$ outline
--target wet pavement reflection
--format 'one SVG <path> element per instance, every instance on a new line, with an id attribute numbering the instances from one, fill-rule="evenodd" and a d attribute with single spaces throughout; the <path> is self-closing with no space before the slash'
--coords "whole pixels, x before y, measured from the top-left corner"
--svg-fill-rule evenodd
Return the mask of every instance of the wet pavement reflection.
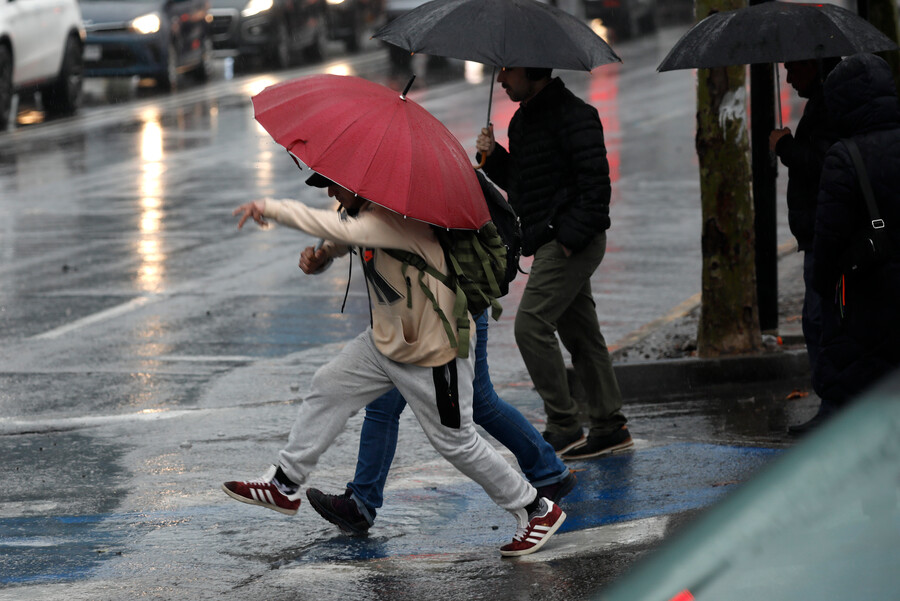
<path id="1" fill-rule="evenodd" d="M 291 520 L 228 500 L 218 488 L 222 480 L 259 475 L 283 442 L 312 372 L 369 323 L 368 301 L 359 269 L 341 261 L 320 277 L 304 277 L 297 267 L 298 253 L 315 239 L 284 227 L 237 229 L 230 210 L 248 200 L 266 196 L 295 198 L 331 210 L 334 201 L 303 183 L 305 176 L 252 118 L 251 95 L 278 81 L 318 72 L 359 75 L 402 90 L 409 72 L 391 68 L 380 45 L 371 40 L 364 52 L 277 72 L 230 70 L 219 60 L 214 80 L 166 95 L 130 82 L 88 82 L 88 104 L 73 118 L 49 121 L 22 107 L 17 125 L 0 139 L 0 378 L 0 471 L 4 482 L 24 483 L 0 495 L 0 598 L 120 598 L 419 599 L 433 595 L 478 599 L 585 599 L 688 517 L 716 500 L 787 446 L 769 430 L 787 417 L 753 392 L 740 402 L 710 398 L 663 405 L 641 404 L 628 408 L 639 445 L 634 453 L 576 466 L 585 485 L 572 495 L 570 516 L 557 551 L 525 561 L 500 562 L 495 551 L 514 529 L 511 518 L 435 455 L 410 414 L 402 417 L 401 440 L 379 524 L 366 539 L 348 539 L 307 509 Z M 654 67 L 682 31 L 671 29 L 615 47 L 625 62 L 586 73 L 561 72 L 568 86 L 600 109 L 614 182 L 608 253 L 593 282 L 604 335 L 612 345 L 699 291 L 699 185 L 693 148 L 694 82 L 691 72 L 657 74 Z M 410 68 L 419 74 L 410 95 L 446 123 L 468 150 L 485 123 L 491 74 L 478 65 L 450 61 L 441 66 L 415 55 Z M 519 277 L 503 301 L 504 315 L 491 329 L 491 374 L 502 395 L 541 428 L 544 414 L 513 342 L 512 321 L 525 280 Z M 312 485 L 337 493 L 351 477 L 361 416 L 356 416 L 322 460 Z M 495 86 L 491 119 L 501 143 L 516 106 Z M 787 118 L 797 117 L 797 101 L 781 88 Z M 786 218 L 780 215 L 778 239 L 787 239 Z"/>

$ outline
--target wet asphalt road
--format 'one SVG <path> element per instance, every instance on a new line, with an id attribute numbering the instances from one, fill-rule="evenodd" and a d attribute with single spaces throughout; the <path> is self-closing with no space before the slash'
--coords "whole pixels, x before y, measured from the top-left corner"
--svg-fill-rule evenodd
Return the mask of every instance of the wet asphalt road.
<path id="1" fill-rule="evenodd" d="M 346 262 L 317 277 L 302 276 L 296 266 L 300 250 L 315 240 L 287 228 L 236 230 L 231 209 L 261 196 L 295 197 L 317 207 L 332 206 L 321 191 L 308 188 L 290 158 L 253 120 L 249 96 L 277 81 L 316 72 L 354 73 L 400 89 L 406 78 L 391 78 L 384 50 L 374 45 L 352 58 L 330 54 L 323 63 L 277 73 L 247 73 L 164 96 L 129 90 L 127 101 L 109 105 L 96 81 L 88 88 L 102 94 L 75 118 L 19 128 L 0 137 L 0 452 L 0 599 L 241 599 L 420 599 L 435 595 L 458 599 L 585 599 L 678 525 L 778 454 L 787 441 L 771 434 L 752 403 L 737 407 L 711 398 L 629 405 L 638 451 L 577 467 L 582 485 L 567 499 L 568 523 L 545 552 L 517 561 L 500 561 L 496 548 L 513 534 L 513 520 L 433 453 L 410 415 L 405 415 L 385 505 L 369 538 L 348 539 L 304 505 L 295 519 L 232 502 L 218 489 L 222 480 L 259 476 L 284 440 L 312 372 L 368 323 L 367 301 L 358 269 L 351 279 L 346 310 L 339 312 L 347 280 Z M 614 181 L 610 249 L 595 279 L 595 294 L 606 340 L 613 344 L 699 291 L 699 189 L 693 144 L 694 86 L 692 72 L 655 73 L 655 67 L 682 31 L 674 29 L 615 47 L 625 63 L 598 68 L 593 74 L 563 72 L 567 85 L 600 109 Z M 473 66 L 431 71 L 420 56 L 416 68 L 425 71 L 410 95 L 441 119 L 470 150 L 485 117 L 488 83 Z M 512 319 L 524 279 L 519 279 L 504 302 L 505 314 L 491 329 L 491 366 L 499 392 L 540 427 L 543 414 L 512 340 Z M 309 484 L 337 492 L 352 475 L 360 416 L 354 417 Z M 515 107 L 496 88 L 493 121 L 500 140 Z M 798 109 L 785 91 L 785 110 Z M 782 215 L 779 240 L 788 238 Z"/>

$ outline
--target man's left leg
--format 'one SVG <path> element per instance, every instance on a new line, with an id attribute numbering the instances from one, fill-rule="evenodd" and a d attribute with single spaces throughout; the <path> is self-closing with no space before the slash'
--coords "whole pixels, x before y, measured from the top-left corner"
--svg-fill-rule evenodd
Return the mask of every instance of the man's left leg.
<path id="1" fill-rule="evenodd" d="M 429 368 L 391 363 L 384 366 L 415 414 L 427 437 L 437 451 L 463 473 L 479 484 L 496 504 L 511 512 L 517 519 L 518 527 L 512 542 L 501 547 L 501 555 L 516 556 L 535 552 L 553 535 L 565 519 L 565 514 L 553 501 L 537 497 L 537 491 L 497 453 L 495 449 L 477 433 L 472 417 L 472 394 L 473 366 L 471 355 L 469 359 L 458 359 L 444 366 Z"/>
<path id="2" fill-rule="evenodd" d="M 341 495 L 329 494 L 315 488 L 307 488 L 306 495 L 311 505 L 322 517 L 336 525 L 346 533 L 354 535 L 365 534 L 374 523 L 377 511 L 383 504 L 383 491 L 396 448 L 399 424 L 399 417 L 407 403 L 395 387 L 366 406 L 363 424 L 361 429 L 356 469 L 353 480 L 348 483 L 345 493 Z"/>
<path id="3" fill-rule="evenodd" d="M 300 406 L 287 445 L 279 452 L 279 460 L 262 478 L 250 481 L 231 481 L 223 484 L 223 490 L 234 499 L 247 503 L 258 505 L 290 515 L 295 514 L 300 504 L 299 488 L 305 481 L 321 455 L 333 442 L 351 416 L 377 397 L 394 387 L 373 354 L 378 354 L 371 339 L 370 328 L 346 345 L 337 357 L 319 369 L 313 377 L 311 391 Z"/>

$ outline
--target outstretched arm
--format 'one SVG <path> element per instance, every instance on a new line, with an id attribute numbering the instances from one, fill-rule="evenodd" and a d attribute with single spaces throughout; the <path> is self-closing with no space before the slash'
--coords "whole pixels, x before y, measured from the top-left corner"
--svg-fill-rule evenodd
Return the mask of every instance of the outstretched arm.
<path id="1" fill-rule="evenodd" d="M 264 217 L 264 213 L 266 205 L 266 200 L 258 200 L 246 203 L 240 206 L 233 211 L 233 216 L 241 215 L 237 228 L 241 229 L 248 218 L 251 218 L 261 226 L 265 226 L 269 224 Z"/>

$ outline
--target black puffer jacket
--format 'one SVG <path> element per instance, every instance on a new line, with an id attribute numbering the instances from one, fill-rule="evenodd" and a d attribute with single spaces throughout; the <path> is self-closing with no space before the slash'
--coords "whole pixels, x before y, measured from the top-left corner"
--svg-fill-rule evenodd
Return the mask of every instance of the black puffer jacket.
<path id="1" fill-rule="evenodd" d="M 812 250 L 815 222 L 816 205 L 821 172 L 826 152 L 838 137 L 829 119 L 824 100 L 822 85 L 816 80 L 794 134 L 781 137 L 775 150 L 782 162 L 788 169 L 788 181 L 786 195 L 790 230 L 797 240 L 799 250 L 807 251 Z"/>
<path id="2" fill-rule="evenodd" d="M 836 295 L 836 284 L 841 277 L 841 256 L 856 235 L 867 226 L 868 214 L 848 149 L 841 141 L 834 144 L 826 155 L 819 192 L 814 247 L 814 287 L 825 299 L 822 348 L 813 378 L 814 387 L 821 398 L 840 403 L 850 400 L 877 380 L 900 365 L 900 106 L 890 69 L 886 62 L 874 55 L 861 54 L 846 58 L 825 81 L 825 101 L 841 136 L 854 138 L 864 159 L 879 208 L 894 249 L 894 255 L 887 265 L 866 273 L 845 275 L 843 297 Z"/>
<path id="3" fill-rule="evenodd" d="M 542 245 L 555 239 L 574 252 L 584 248 L 593 237 L 609 228 L 610 178 L 602 127 L 597 111 L 570 92 L 559 78 L 554 78 L 544 89 L 517 110 L 509 125 L 509 151 L 498 145 L 486 162 L 484 170 L 493 181 L 507 192 L 510 202 L 522 221 L 523 237 L 523 255 L 531 255 Z"/>

